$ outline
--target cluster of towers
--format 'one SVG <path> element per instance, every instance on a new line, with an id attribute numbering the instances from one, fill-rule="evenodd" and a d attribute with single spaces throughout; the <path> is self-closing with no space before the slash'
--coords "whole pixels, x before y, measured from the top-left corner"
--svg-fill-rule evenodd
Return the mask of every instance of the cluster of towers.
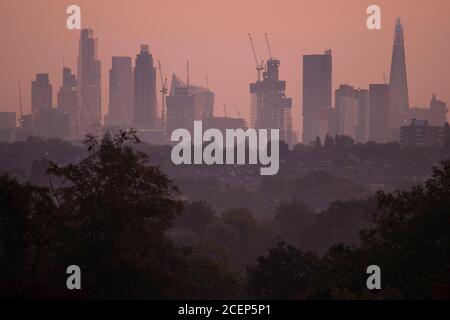
<path id="1" fill-rule="evenodd" d="M 91 29 L 82 29 L 80 35 L 76 76 L 69 67 L 63 67 L 63 82 L 57 94 L 57 108 L 53 107 L 53 90 L 48 74 L 37 74 L 32 84 L 31 114 L 24 115 L 21 108 L 20 131 L 23 136 L 33 135 L 74 139 L 81 139 L 87 134 L 99 135 L 106 130 L 135 128 L 144 140 L 156 143 L 168 143 L 173 130 L 181 127 L 192 131 L 194 120 L 202 120 L 204 128 L 216 128 L 220 130 L 241 128 L 245 129 L 247 125 L 244 119 L 227 117 L 217 117 L 213 116 L 214 94 L 210 89 L 206 77 L 207 89 L 191 84 L 189 80 L 189 62 L 187 62 L 187 76 L 185 82 L 173 74 L 169 91 L 160 62 L 156 64 L 148 45 L 142 45 L 134 61 L 131 57 L 112 56 L 112 66 L 109 72 L 109 100 L 108 113 L 102 120 L 101 64 L 97 57 L 97 41 Z M 307 144 L 320 140 L 325 141 L 326 136 L 344 135 L 352 137 L 354 141 L 364 143 L 370 141 L 381 143 L 402 140 L 402 132 L 409 132 L 403 128 L 411 123 L 420 124 L 415 120 L 422 120 L 427 125 L 438 127 L 446 123 L 447 105 L 433 96 L 429 108 L 411 108 L 409 104 L 403 26 L 398 18 L 395 27 L 393 50 L 389 83 L 369 84 L 368 89 L 354 88 L 347 84 L 340 85 L 335 91 L 334 107 L 332 103 L 332 50 L 325 50 L 324 54 L 303 55 L 303 130 L 302 143 Z M 292 99 L 286 96 L 286 82 L 279 79 L 280 60 L 273 58 L 267 34 L 265 35 L 269 58 L 262 61 L 258 60 L 251 35 L 248 34 L 257 69 L 257 80 L 250 84 L 250 127 L 258 129 L 278 129 L 280 138 L 291 146 L 295 141 L 292 126 Z M 161 106 L 158 105 L 157 70 L 161 80 L 160 100 Z"/>
<path id="2" fill-rule="evenodd" d="M 20 132 L 23 137 L 34 135 L 49 138 L 56 137 L 72 139 L 79 139 L 88 134 L 98 135 L 108 130 L 136 129 L 143 140 L 156 143 L 166 143 L 170 138 L 170 134 L 174 129 L 181 128 L 192 129 L 194 120 L 203 120 L 205 128 L 214 127 L 219 129 L 234 128 L 245 128 L 245 122 L 242 118 L 220 117 L 213 117 L 214 93 L 208 88 L 203 88 L 189 83 L 189 69 L 186 83 L 173 74 L 170 91 L 167 87 L 167 79 L 163 78 L 160 61 L 158 65 L 162 86 L 161 107 L 158 106 L 157 87 L 157 70 L 155 61 L 150 51 L 149 45 L 142 45 L 133 65 L 132 57 L 113 56 L 111 68 L 109 72 L 109 100 L 108 113 L 104 117 L 102 125 L 101 72 L 101 64 L 97 57 L 97 40 L 94 36 L 92 29 L 83 29 L 80 34 L 77 77 L 69 67 L 63 67 L 63 82 L 57 94 L 57 108 L 53 107 L 53 88 L 48 74 L 37 74 L 31 89 L 32 100 L 31 113 L 26 115 L 20 114 Z"/>
<path id="3" fill-rule="evenodd" d="M 430 126 L 432 131 L 445 124 L 448 110 L 445 103 L 436 99 L 434 94 L 428 108 L 410 108 L 408 95 L 407 72 L 406 67 L 403 25 L 398 17 L 396 22 L 389 83 L 375 84 L 369 84 L 369 89 L 356 89 L 347 84 L 341 85 L 335 92 L 335 108 L 332 107 L 332 50 L 326 50 L 324 54 L 303 56 L 303 143 L 308 144 L 319 139 L 323 142 L 327 135 L 344 135 L 352 137 L 354 141 L 364 143 L 370 141 L 381 143 L 396 141 L 402 141 L 402 132 L 408 132 L 404 128 L 420 119 Z"/>

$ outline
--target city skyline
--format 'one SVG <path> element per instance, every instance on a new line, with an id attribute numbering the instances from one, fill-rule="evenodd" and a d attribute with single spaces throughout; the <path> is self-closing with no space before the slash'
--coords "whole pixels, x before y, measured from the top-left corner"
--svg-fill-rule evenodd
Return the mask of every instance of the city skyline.
<path id="1" fill-rule="evenodd" d="M 426 106 L 432 93 L 437 93 L 439 100 L 449 101 L 448 86 L 450 75 L 441 72 L 446 68 L 433 68 L 425 56 L 417 58 L 417 54 L 427 48 L 427 39 L 420 38 L 422 43 L 417 44 L 418 29 L 436 36 L 448 33 L 450 28 L 442 28 L 445 18 L 437 11 L 448 6 L 444 1 L 434 1 L 435 5 L 426 5 L 421 1 L 408 2 L 408 10 L 397 11 L 402 1 L 391 4 L 381 1 L 382 15 L 382 31 L 370 31 L 365 27 L 366 5 L 361 3 L 356 4 L 349 1 L 340 5 L 350 12 L 360 11 L 351 24 L 356 28 L 349 30 L 349 24 L 344 21 L 333 30 L 327 28 L 334 20 L 327 19 L 329 13 L 323 13 L 325 23 L 323 30 L 318 37 L 308 42 L 308 36 L 302 45 L 297 45 L 303 32 L 293 28 L 283 39 L 278 36 L 280 31 L 285 27 L 273 22 L 268 23 L 265 29 L 261 28 L 259 19 L 254 20 L 256 31 L 252 30 L 259 57 L 267 59 L 263 36 L 264 30 L 269 33 L 276 58 L 281 60 L 284 67 L 280 71 L 280 77 L 287 80 L 286 94 L 293 98 L 293 123 L 296 131 L 301 131 L 301 74 L 302 70 L 301 61 L 302 55 L 321 53 L 326 48 L 333 49 L 333 92 L 340 84 L 347 83 L 356 88 L 368 88 L 370 83 L 383 83 L 383 71 L 389 78 L 395 17 L 401 16 L 405 31 L 409 87 L 411 106 Z M 168 39 L 161 41 L 161 35 L 173 35 L 173 31 L 158 30 L 149 32 L 157 33 L 155 37 L 143 37 L 138 44 L 131 48 L 127 45 L 130 41 L 125 34 L 135 39 L 137 37 L 124 26 L 120 33 L 115 29 L 105 30 L 105 25 L 109 24 L 112 17 L 93 18 L 99 5 L 79 1 L 82 11 L 82 27 L 91 27 L 95 32 L 95 37 L 99 42 L 99 59 L 102 63 L 102 115 L 107 114 L 108 100 L 107 74 L 111 66 L 111 56 L 119 55 L 135 57 L 137 45 L 148 42 L 156 60 L 161 60 L 167 76 L 173 73 L 184 75 L 184 66 L 186 58 L 191 61 L 191 82 L 203 85 L 205 73 L 209 75 L 212 90 L 216 95 L 216 115 L 221 115 L 221 108 L 217 107 L 225 103 L 231 107 L 235 101 L 242 116 L 249 120 L 250 108 L 246 91 L 249 83 L 257 79 L 244 25 L 241 32 L 230 31 L 239 44 L 236 50 L 239 54 L 238 61 L 231 49 L 225 60 L 214 55 L 214 49 L 203 63 L 198 54 L 189 54 L 193 44 L 183 42 L 176 45 L 181 49 L 186 45 L 184 50 L 180 50 L 172 57 L 164 53 L 168 46 Z M 25 111 L 30 111 L 29 82 L 20 75 L 31 73 L 32 78 L 38 73 L 49 73 L 51 82 L 56 89 L 61 85 L 60 75 L 63 55 L 66 66 L 76 71 L 76 64 L 72 56 L 77 52 L 67 52 L 69 48 L 77 45 L 78 31 L 68 31 L 62 23 L 61 29 L 54 32 L 64 34 L 64 46 L 58 46 L 56 39 L 51 41 L 49 55 L 59 55 L 61 63 L 51 60 L 51 67 L 46 69 L 47 62 L 35 64 L 32 71 L 22 71 L 28 61 L 18 67 L 18 77 L 5 83 L 4 77 L 1 78 L 1 89 L 0 111 L 18 111 L 17 80 L 22 81 Z M 351 55 L 345 55 L 340 45 L 336 45 L 336 40 L 343 40 L 342 28 L 347 29 L 355 38 Z M 336 4 L 321 2 L 315 7 L 310 4 L 305 4 L 298 13 L 302 17 L 305 10 L 317 10 L 319 6 L 333 8 Z M 448 45 L 434 40 L 426 52 L 432 52 L 437 58 L 442 49 L 436 47 Z M 61 9 L 58 19 L 65 23 L 66 17 L 64 4 L 52 5 L 51 11 Z M 218 39 L 210 38 L 210 42 L 196 43 L 198 50 L 216 45 Z M 359 45 L 357 40 L 361 35 L 373 44 L 356 50 Z M 191 21 L 188 30 L 179 30 L 189 38 L 190 28 L 199 27 Z M 238 15 L 239 19 L 248 12 L 247 6 L 243 5 Z M 134 1 L 135 7 L 132 11 L 148 6 L 138 1 Z M 276 7 L 274 20 L 279 22 L 278 14 L 283 1 Z M 213 8 L 207 6 L 197 17 L 202 17 Z M 119 16 L 125 21 L 133 17 L 125 12 Z M 246 72 L 240 72 L 235 82 L 231 78 L 236 76 L 236 66 Z M 111 34 L 115 35 L 114 44 L 117 49 L 111 50 Z M 20 3 L 16 5 L 6 5 L 11 10 L 15 6 L 34 6 Z M 112 1 L 112 16 L 119 5 Z M 434 19 L 432 26 L 425 22 L 431 15 Z M 34 61 L 41 55 L 37 53 L 29 59 Z M 220 67 L 229 69 L 225 72 L 216 72 Z M 215 58 L 216 62 L 211 68 L 210 58 Z M 377 60 L 368 59 L 376 52 Z M 166 5 L 157 4 L 158 11 Z M 223 15 L 230 14 L 228 6 Z M 345 73 L 341 69 L 349 69 L 353 71 Z M 199 33 L 198 39 L 204 37 L 204 33 Z M 292 23 L 289 19 L 285 22 L 292 27 Z M 41 6 L 45 8 L 47 2 L 43 1 Z M 55 14 L 50 12 L 50 22 Z M 232 1 L 229 7 L 234 8 L 235 4 Z M 161 85 L 157 79 L 157 91 Z M 299 21 L 297 26 L 302 26 L 304 22 Z M 13 60 L 21 57 L 20 52 Z M 261 16 L 268 14 L 261 10 Z M 163 23 L 159 19 L 154 24 Z M 442 59 L 441 64 L 448 63 Z M 266 4 L 274 3 L 266 0 Z M 293 55 L 296 61 L 292 63 Z M 56 68 L 58 73 L 52 72 Z"/>

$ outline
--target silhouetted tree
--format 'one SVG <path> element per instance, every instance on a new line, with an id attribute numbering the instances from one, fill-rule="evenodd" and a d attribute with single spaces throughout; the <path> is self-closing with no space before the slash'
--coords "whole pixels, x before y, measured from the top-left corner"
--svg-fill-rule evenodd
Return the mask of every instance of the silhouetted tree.
<path id="1" fill-rule="evenodd" d="M 298 299 L 307 297 L 310 283 L 313 275 L 320 268 L 320 260 L 315 254 L 309 253 L 304 253 L 293 247 L 281 242 L 277 247 L 270 249 L 268 255 L 263 257 L 258 257 L 258 265 L 248 268 L 248 278 L 250 294 L 255 298 L 260 299 Z"/>
<path id="2" fill-rule="evenodd" d="M 450 267 L 450 160 L 442 162 L 441 167 L 433 169 L 433 176 L 422 185 L 417 186 L 408 191 L 398 191 L 390 195 L 380 191 L 376 197 L 381 210 L 375 219 L 375 228 L 362 232 L 363 247 L 380 266 L 383 271 L 385 284 L 400 290 L 405 298 L 430 298 L 433 281 L 433 277 L 437 274 L 446 272 Z"/>
<path id="3" fill-rule="evenodd" d="M 325 142 L 324 145 L 326 148 L 330 148 L 334 147 L 335 143 L 333 137 L 328 134 L 327 134 L 325 138 Z"/>
<path id="4" fill-rule="evenodd" d="M 51 250 L 48 250 L 48 242 L 52 232 L 51 228 L 54 223 L 56 207 L 48 189 L 36 187 L 28 184 L 22 184 L 6 176 L 0 176 L 0 297 L 17 298 L 28 298 L 48 295 L 48 284 L 44 281 L 51 281 L 53 274 L 49 271 L 51 263 L 54 258 Z"/>
<path id="5" fill-rule="evenodd" d="M 176 226 L 180 228 L 186 228 L 191 230 L 195 233 L 202 236 L 205 232 L 207 227 L 212 221 L 214 217 L 214 210 L 204 201 L 195 201 L 191 203 L 186 203 L 182 215 L 177 218 L 175 222 Z"/>
<path id="6" fill-rule="evenodd" d="M 305 205 L 301 202 L 294 200 L 293 201 L 280 203 L 275 212 L 274 221 L 275 225 L 283 238 L 288 241 L 292 244 L 297 244 L 300 233 L 311 224 L 314 220 L 316 215 L 314 211 Z"/>
<path id="7" fill-rule="evenodd" d="M 319 136 L 317 136 L 315 142 L 314 141 L 314 146 L 317 148 L 321 148 L 322 146 L 321 140 Z"/>
<path id="8" fill-rule="evenodd" d="M 374 227 L 361 232 L 362 246 L 354 247 L 338 244 L 331 246 L 321 259 L 293 248 L 286 248 L 282 245 L 270 251 L 267 256 L 259 258 L 256 266 L 249 269 L 249 286 L 252 293 L 259 298 L 271 298 L 286 299 L 299 298 L 360 299 L 392 299 L 396 298 L 417 299 L 428 299 L 432 297 L 432 287 L 437 284 L 442 288 L 448 288 L 445 297 L 448 297 L 450 257 L 450 193 L 450 160 L 442 162 L 441 168 L 434 168 L 432 177 L 422 185 L 414 187 L 409 191 L 398 191 L 392 194 L 379 192 L 376 198 L 379 210 L 374 219 Z M 368 265 L 378 265 L 382 272 L 382 286 L 384 290 L 379 292 L 366 290 L 365 283 L 367 276 L 365 272 Z M 441 277 L 442 273 L 448 275 L 446 280 Z"/>

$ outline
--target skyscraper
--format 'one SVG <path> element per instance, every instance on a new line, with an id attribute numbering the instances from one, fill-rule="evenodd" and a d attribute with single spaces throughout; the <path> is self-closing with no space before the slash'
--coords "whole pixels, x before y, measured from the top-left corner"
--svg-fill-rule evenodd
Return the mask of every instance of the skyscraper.
<path id="1" fill-rule="evenodd" d="M 31 88 L 32 86 L 31 95 L 31 104 L 32 114 L 34 118 L 37 118 L 43 109 L 47 109 L 52 107 L 52 93 L 53 95 L 52 86 L 49 80 L 49 75 L 46 73 L 36 73 L 36 80 L 32 81 Z"/>
<path id="2" fill-rule="evenodd" d="M 193 125 L 195 120 L 201 120 L 210 119 L 213 115 L 214 97 L 214 93 L 208 89 L 193 85 L 184 83 L 180 78 L 173 74 L 171 83 L 170 94 L 167 98 L 166 132 L 166 134 L 169 138 L 174 129 L 183 128 L 190 130 L 191 134 L 193 131 Z"/>
<path id="3" fill-rule="evenodd" d="M 280 139 L 290 144 L 292 132 L 292 121 L 291 117 L 292 99 L 285 96 L 286 85 L 286 81 L 279 80 L 279 71 L 280 61 L 272 58 L 266 62 L 266 70 L 263 74 L 263 79 L 250 84 L 251 104 L 252 119 L 251 126 L 257 129 L 279 129 L 279 135 Z"/>
<path id="4" fill-rule="evenodd" d="M 112 67 L 109 73 L 109 112 L 105 119 L 105 125 L 117 125 L 121 126 L 126 125 L 130 126 L 134 120 L 133 88 L 132 61 L 130 57 L 112 57 Z"/>
<path id="5" fill-rule="evenodd" d="M 78 82 L 79 124 L 80 134 L 83 135 L 89 133 L 98 133 L 101 123 L 101 63 L 97 58 L 97 39 L 94 38 L 92 29 L 82 29 L 80 33 L 78 64 Z"/>
<path id="6" fill-rule="evenodd" d="M 389 109 L 389 141 L 397 140 L 398 142 L 400 132 L 399 130 L 401 123 L 408 118 L 409 102 L 408 94 L 407 75 L 405 57 L 403 25 L 401 23 L 400 18 L 397 18 L 395 28 L 394 40 L 391 65 L 390 80 L 389 82 L 390 86 Z"/>
<path id="7" fill-rule="evenodd" d="M 358 124 L 356 132 L 356 142 L 365 143 L 369 141 L 370 127 L 370 120 L 369 97 L 369 90 L 365 89 L 357 89 L 358 95 Z"/>
<path id="8" fill-rule="evenodd" d="M 370 84 L 369 88 L 370 128 L 370 140 L 379 143 L 385 143 L 389 141 L 388 118 L 389 120 L 389 106 L 390 86 L 386 84 Z"/>
<path id="9" fill-rule="evenodd" d="M 140 52 L 137 56 L 136 59 L 134 71 L 134 123 L 141 127 L 154 127 L 157 122 L 157 108 L 156 85 L 156 69 L 154 66 L 153 58 L 149 51 L 149 45 L 141 45 Z"/>
<path id="10" fill-rule="evenodd" d="M 324 137 L 326 133 L 332 133 L 330 119 L 332 112 L 332 57 L 331 50 L 325 50 L 325 54 L 307 55 L 303 55 L 303 143 L 308 144 L 316 139 L 317 136 Z"/>
<path id="11" fill-rule="evenodd" d="M 60 88 L 58 92 L 57 99 L 57 108 L 61 111 L 68 114 L 69 120 L 69 137 L 74 138 L 78 138 L 78 104 L 77 83 L 76 76 L 72 73 L 70 68 L 64 67 L 63 70 L 63 84 Z"/>
<path id="12" fill-rule="evenodd" d="M 359 110 L 358 91 L 351 86 L 347 85 L 340 85 L 338 89 L 335 92 L 335 100 L 337 123 L 337 134 L 349 136 L 356 140 L 356 136 L 357 128 L 359 125 Z"/>

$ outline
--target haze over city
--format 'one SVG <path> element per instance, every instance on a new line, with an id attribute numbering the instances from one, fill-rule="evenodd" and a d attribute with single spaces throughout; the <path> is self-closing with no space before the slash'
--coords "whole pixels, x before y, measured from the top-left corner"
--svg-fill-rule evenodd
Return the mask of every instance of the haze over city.
<path id="1" fill-rule="evenodd" d="M 274 56 L 281 61 L 280 78 L 286 81 L 286 94 L 293 99 L 293 114 L 294 130 L 301 131 L 302 55 L 322 53 L 325 48 L 333 51 L 333 90 L 345 82 L 357 88 L 368 88 L 369 83 L 384 83 L 383 71 L 389 79 L 395 18 L 401 16 L 405 34 L 405 44 L 410 106 L 428 106 L 432 93 L 436 93 L 441 101 L 450 101 L 450 62 L 447 57 L 450 50 L 450 42 L 441 40 L 450 37 L 449 2 L 444 0 L 424 1 L 377 1 L 382 13 L 382 29 L 370 31 L 366 27 L 366 8 L 374 1 L 196 1 L 76 1 L 82 11 L 82 27 L 92 27 L 98 40 L 98 57 L 102 64 L 102 112 L 106 115 L 108 104 L 108 73 L 111 66 L 111 56 L 136 56 L 142 43 L 148 43 L 155 61 L 160 59 L 168 79 L 173 72 L 185 80 L 186 59 L 190 61 L 190 82 L 205 87 L 205 74 L 209 76 L 210 88 L 215 94 L 215 115 L 223 115 L 222 105 L 227 104 L 229 115 L 236 116 L 235 102 L 241 114 L 249 121 L 250 106 L 248 84 L 256 80 L 256 72 L 247 34 L 252 33 L 259 59 L 268 59 L 264 38 L 265 31 L 269 34 Z M 0 32 L 3 45 L 0 62 L 2 73 L 0 77 L 0 111 L 18 111 L 17 81 L 22 81 L 25 112 L 30 112 L 30 84 L 36 73 L 49 73 L 54 89 L 54 100 L 61 81 L 62 63 L 76 71 L 79 31 L 66 29 L 66 6 L 75 3 L 67 1 L 2 1 L 1 6 Z M 157 90 L 161 87 L 158 76 Z"/>

